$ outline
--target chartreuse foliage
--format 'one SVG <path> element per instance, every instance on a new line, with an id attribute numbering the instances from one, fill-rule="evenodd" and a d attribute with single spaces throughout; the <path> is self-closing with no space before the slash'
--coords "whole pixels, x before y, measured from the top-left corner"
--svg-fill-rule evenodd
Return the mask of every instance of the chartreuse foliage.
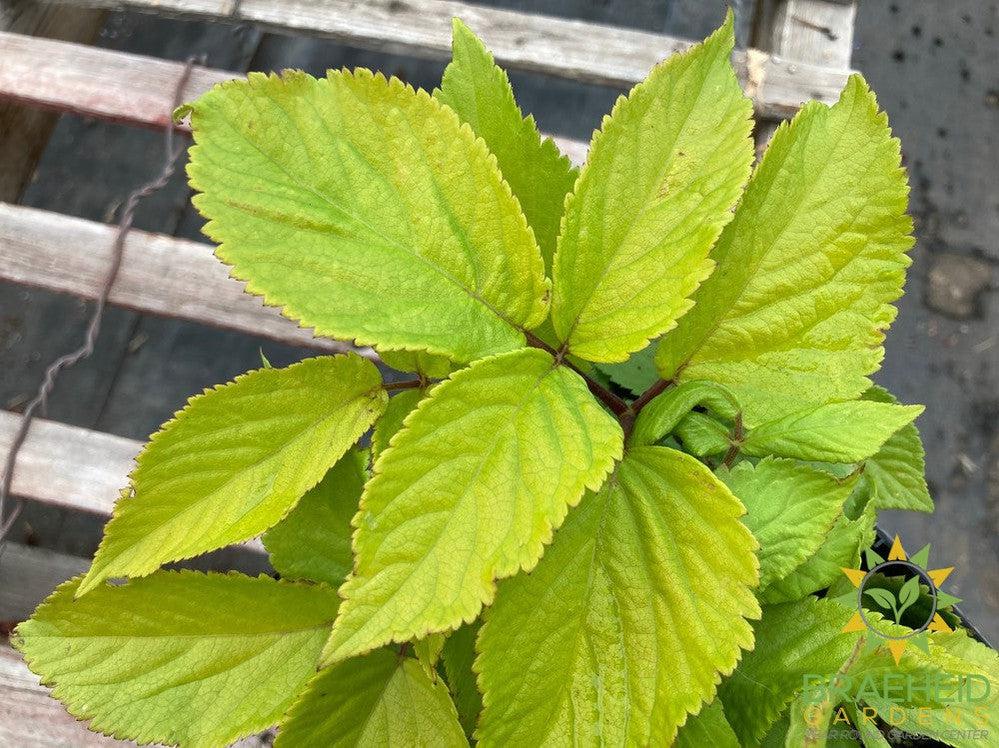
<path id="1" fill-rule="evenodd" d="M 546 351 L 530 348 L 480 360 L 438 385 L 406 420 L 406 425 L 374 464 L 374 473 L 361 498 L 354 540 L 355 570 L 341 591 L 345 601 L 324 658 L 328 662 L 358 654 L 392 641 L 404 641 L 437 631 L 447 631 L 475 618 L 494 595 L 494 580 L 534 566 L 569 507 L 579 501 L 585 489 L 597 490 L 621 451 L 620 426 L 596 403 L 578 374 L 557 365 Z M 390 542 L 398 537 L 409 537 L 406 543 Z"/>
<path id="2" fill-rule="evenodd" d="M 742 197 L 740 206 L 711 254 L 718 268 L 693 296 L 694 307 L 677 329 L 667 334 L 658 348 L 657 363 L 662 377 L 684 380 L 705 379 L 728 385 L 739 398 L 749 424 L 777 418 L 807 406 L 857 398 L 870 386 L 866 377 L 877 369 L 883 354 L 880 343 L 896 312 L 890 304 L 901 295 L 912 223 L 906 213 L 908 186 L 900 165 L 900 148 L 868 87 L 859 76 L 852 76 L 838 103 L 831 108 L 813 101 L 778 129 Z"/>
<path id="3" fill-rule="evenodd" d="M 441 664 L 462 726 L 469 737 L 473 735 L 482 707 L 482 698 L 477 686 L 473 665 L 476 656 L 475 643 L 481 624 L 477 622 L 464 625 L 447 636 L 441 654 Z"/>
<path id="4" fill-rule="evenodd" d="M 366 479 L 367 453 L 351 450 L 332 467 L 318 485 L 303 495 L 294 509 L 279 523 L 266 532 L 263 538 L 272 566 L 283 578 L 311 580 L 325 583 L 335 588 L 345 580 L 353 566 L 351 546 L 351 520 L 356 512 L 358 501 Z"/>
<path id="5" fill-rule="evenodd" d="M 806 460 L 840 463 L 859 462 L 875 455 L 890 437 L 917 417 L 923 410 L 922 406 L 902 406 L 865 400 L 835 402 L 793 413 L 754 427 L 742 445 L 742 451 L 751 456 L 776 455 Z"/>
<path id="6" fill-rule="evenodd" d="M 417 406 L 426 394 L 423 388 L 400 391 L 391 397 L 382 416 L 375 425 L 371 435 L 371 458 L 373 462 L 388 447 L 392 438 L 401 428 L 406 418 Z M 356 500 L 354 506 L 356 510 Z"/>
<path id="7" fill-rule="evenodd" d="M 742 462 L 730 470 L 723 466 L 718 471 L 718 476 L 743 503 L 747 511 L 745 523 L 759 541 L 760 589 L 765 593 L 772 582 L 783 579 L 816 553 L 843 510 L 844 505 L 858 478 L 855 474 L 841 480 L 827 473 L 799 462 L 768 456 L 755 465 L 748 461 Z"/>
<path id="8" fill-rule="evenodd" d="M 276 741 L 275 746 L 344 746 L 369 745 L 392 746 L 415 745 L 464 746 L 468 744 L 446 686 L 433 678 L 412 658 L 400 657 L 396 652 L 382 648 L 359 657 L 343 661 L 318 673 L 290 712 Z"/>
<path id="9" fill-rule="evenodd" d="M 188 405 L 151 438 L 131 477 L 132 496 L 119 501 L 92 566 L 76 593 L 83 594 L 110 577 L 147 575 L 166 562 L 183 559 L 252 538 L 277 523 L 369 427 L 384 409 L 386 398 L 376 366 L 355 354 L 306 360 L 285 369 L 263 368 L 191 399 Z"/>
<path id="10" fill-rule="evenodd" d="M 340 603 L 334 590 L 324 585 L 285 582 L 263 577 L 161 571 L 118 587 L 103 585 L 75 601 L 79 578 L 62 584 L 37 610 L 31 620 L 18 627 L 14 641 L 32 667 L 77 718 L 92 719 L 91 728 L 125 740 L 202 746 L 221 745 L 269 726 L 281 718 L 314 673 L 322 647 Z"/>
<path id="11" fill-rule="evenodd" d="M 197 208 L 210 219 L 204 231 L 220 245 L 217 254 L 252 291 L 319 334 L 352 339 L 387 350 L 419 349 L 465 361 L 523 346 L 523 329 L 537 326 L 545 319 L 547 290 L 543 262 L 532 232 L 485 144 L 450 110 L 423 92 L 365 70 L 329 72 L 322 80 L 291 70 L 281 76 L 258 74 L 217 86 L 181 111 L 189 112 L 196 141 L 188 170 Z"/>
<path id="12" fill-rule="evenodd" d="M 866 487 L 862 477 L 856 484 L 853 495 L 847 501 L 832 527 L 821 539 L 821 544 L 817 551 L 781 578 L 774 579 L 770 585 L 759 593 L 761 601 L 771 603 L 792 601 L 826 588 L 842 577 L 842 568 L 857 568 L 864 550 L 870 547 L 875 537 L 876 501 L 873 495 L 865 493 Z"/>
<path id="13" fill-rule="evenodd" d="M 751 111 L 731 64 L 732 18 L 702 44 L 657 66 L 604 119 L 579 172 L 519 109 L 506 75 L 467 26 L 454 22 L 454 58 L 434 95 L 364 70 L 330 72 L 320 80 L 295 71 L 221 84 L 177 113 L 190 116 L 195 139 L 188 172 L 218 255 L 250 291 L 317 333 L 373 346 L 385 364 L 410 375 L 384 383 L 376 365 L 356 354 L 316 358 L 280 370 L 266 366 L 194 398 L 144 449 L 88 575 L 60 586 L 12 640 L 72 714 L 117 737 L 150 742 L 216 746 L 278 724 L 278 745 L 740 745 L 801 743 L 802 674 L 884 670 L 883 652 L 853 657 L 858 634 L 839 631 L 853 611 L 819 598 L 871 543 L 877 508 L 931 509 L 913 407 L 869 385 L 904 277 L 910 229 L 898 146 L 864 81 L 853 76 L 837 105 L 809 104 L 779 132 L 754 170 Z M 159 571 L 162 565 L 261 536 L 280 579 Z M 958 633 L 933 635 L 928 655 L 910 648 L 901 664 L 909 670 L 996 672 L 995 656 Z"/>
<path id="14" fill-rule="evenodd" d="M 740 502 L 698 460 L 675 450 L 656 446 L 631 449 L 601 491 L 586 498 L 572 513 L 536 569 L 501 584 L 496 603 L 487 612 L 478 642 L 481 652 L 477 665 L 485 702 L 477 736 L 490 745 L 536 745 L 565 742 L 586 743 L 597 737 L 610 744 L 669 744 L 685 717 L 713 697 L 720 673 L 730 673 L 743 649 L 753 646 L 746 618 L 760 614 L 751 589 L 757 582 L 754 540 L 738 519 L 744 513 Z"/>
<path id="15" fill-rule="evenodd" d="M 865 473 L 877 492 L 877 502 L 880 509 L 903 509 L 930 512 L 934 509 L 925 478 L 924 450 L 916 427 L 910 424 L 901 428 L 884 443 L 878 452 L 865 461 Z M 883 388 L 875 386 L 866 392 L 862 398 L 873 402 L 897 404 L 897 400 Z"/>
<path id="16" fill-rule="evenodd" d="M 694 50 L 673 57 L 654 68 L 649 77 L 618 102 L 593 137 L 589 157 L 567 202 L 554 261 L 552 316 L 555 332 L 571 353 L 591 361 L 620 362 L 671 327 L 691 307 L 690 295 L 714 267 L 707 253 L 732 215 L 731 211 L 749 174 L 751 159 L 751 105 L 742 92 L 728 58 L 735 42 L 732 27 L 727 24 Z"/>
<path id="17" fill-rule="evenodd" d="M 453 110 L 485 143 L 519 203 L 534 234 L 550 274 L 565 198 L 571 193 L 578 172 L 550 139 L 541 137 L 532 116 L 524 117 L 516 102 L 506 72 L 494 64 L 492 55 L 468 27 L 457 18 L 453 22 L 453 59 L 444 72 L 440 88 L 434 92 L 434 97 Z"/>
<path id="18" fill-rule="evenodd" d="M 689 718 L 687 722 L 680 730 L 674 744 L 675 748 L 702 748 L 707 745 L 716 748 L 739 748 L 739 741 L 727 720 L 721 703 L 717 700 L 702 709 L 700 713 Z"/>
<path id="19" fill-rule="evenodd" d="M 735 419 L 739 412 L 739 405 L 732 395 L 725 388 L 707 381 L 695 381 L 680 384 L 655 398 L 638 414 L 629 442 L 635 445 L 646 445 L 653 444 L 674 431 L 679 424 L 695 407 L 700 406 L 730 420 Z"/>

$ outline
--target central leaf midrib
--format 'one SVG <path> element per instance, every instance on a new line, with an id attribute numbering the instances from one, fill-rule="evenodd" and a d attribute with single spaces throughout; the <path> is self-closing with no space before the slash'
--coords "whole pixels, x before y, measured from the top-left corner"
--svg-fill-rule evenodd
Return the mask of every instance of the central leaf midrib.
<path id="1" fill-rule="evenodd" d="M 385 679 L 381 683 L 377 690 L 377 694 L 369 709 L 367 709 L 359 730 L 358 735 L 362 738 L 366 737 L 369 727 L 372 727 L 372 720 L 375 714 L 377 705 L 385 701 L 390 687 L 396 678 L 401 675 L 408 691 L 410 685 L 408 675 L 405 671 L 404 664 L 406 658 L 403 656 L 399 656 L 396 663 Z M 364 744 L 366 741 L 362 739 L 358 744 Z"/>
<path id="2" fill-rule="evenodd" d="M 610 483 L 613 474 L 601 489 L 585 499 L 590 501 L 601 499 L 603 504 L 599 509 L 600 516 L 596 522 L 589 553 L 589 559 L 586 586 L 586 590 L 583 594 L 584 599 L 589 607 L 594 595 L 594 579 L 596 566 L 604 564 L 598 560 L 604 523 L 608 514 L 608 505 L 614 496 L 605 494 L 611 494 L 615 489 Z M 586 639 L 587 624 L 586 619 L 589 608 L 583 612 L 582 619 L 575 630 L 570 650 L 572 656 L 572 661 L 578 661 L 580 654 L 580 649 Z M 571 704 L 571 683 L 576 673 L 575 668 L 570 668 L 568 681 L 559 686 L 559 704 Z M 549 729 L 545 731 L 546 737 L 550 735 L 555 723 L 551 721 Z M 631 684 L 626 684 L 629 691 Z"/>

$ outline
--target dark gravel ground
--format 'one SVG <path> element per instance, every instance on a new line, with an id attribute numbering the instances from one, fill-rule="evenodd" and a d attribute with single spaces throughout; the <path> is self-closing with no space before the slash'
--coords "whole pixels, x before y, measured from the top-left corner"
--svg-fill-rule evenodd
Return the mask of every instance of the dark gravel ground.
<path id="1" fill-rule="evenodd" d="M 957 566 L 947 590 L 965 598 L 963 607 L 994 644 L 999 640 L 999 427 L 999 301 L 996 297 L 999 237 L 999 44 L 995 36 L 999 20 L 996 0 L 862 0 L 857 24 L 854 63 L 869 78 L 901 139 L 911 175 L 918 241 L 899 317 L 888 338 L 885 365 L 878 378 L 904 400 L 928 405 L 919 423 L 926 444 L 928 475 L 937 504 L 936 514 L 886 513 L 881 525 L 900 534 L 912 550 L 933 542 L 935 564 Z M 94 357 L 64 377 L 48 411 L 53 419 L 143 439 L 195 392 L 259 364 L 260 341 L 199 326 L 111 310 Z M 268 35 L 248 27 L 161 20 L 119 13 L 111 16 L 99 43 L 107 47 L 180 60 L 193 53 L 207 53 L 210 65 L 237 70 L 300 67 L 317 72 L 340 65 L 377 67 L 429 88 L 437 83 L 443 64 L 365 52 L 325 41 Z M 109 220 L 123 195 L 151 174 L 161 145 L 157 134 L 64 116 L 22 203 L 97 220 Z M 0 404 L 9 409 L 23 405 L 48 361 L 76 344 L 84 324 L 85 306 L 75 300 L 0 284 Z M 695 37 L 705 36 L 723 15 L 724 0 L 546 0 L 542 2 L 502 0 L 493 4 Z M 513 74 L 519 100 L 547 130 L 586 139 L 619 91 L 531 75 Z M 30 505 L 16 537 L 84 556 L 94 550 L 100 522 Z M 189 207 L 186 186 L 178 179 L 140 210 L 137 226 L 196 239 L 200 223 Z M 282 366 L 305 352 L 263 342 L 268 359 Z"/>
<path id="2" fill-rule="evenodd" d="M 938 508 L 933 515 L 885 512 L 880 523 L 889 532 L 897 531 L 912 550 L 932 542 L 934 565 L 958 567 L 945 587 L 965 600 L 963 608 L 995 646 L 999 641 L 999 303 L 999 175 L 999 2 L 976 0 L 884 0 L 860 2 L 853 64 L 868 77 L 902 142 L 912 185 L 911 209 L 916 221 L 917 243 L 899 316 L 888 338 L 885 363 L 878 379 L 906 401 L 926 403 L 926 412 L 918 422 L 927 452 L 927 476 Z"/>

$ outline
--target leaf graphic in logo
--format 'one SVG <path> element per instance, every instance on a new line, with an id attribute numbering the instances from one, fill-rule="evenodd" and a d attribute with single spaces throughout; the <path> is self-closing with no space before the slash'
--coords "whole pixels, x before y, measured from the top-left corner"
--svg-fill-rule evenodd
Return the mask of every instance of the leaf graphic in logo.
<path id="1" fill-rule="evenodd" d="M 900 619 L 905 610 L 917 601 L 919 594 L 919 585 L 920 577 L 914 576 L 904 583 L 901 588 L 898 595 L 899 599 L 898 618 Z M 900 623 L 899 619 L 895 622 Z"/>
<path id="2" fill-rule="evenodd" d="M 880 588 L 870 588 L 864 590 L 864 594 L 872 598 L 881 607 L 892 611 L 896 623 L 898 623 L 900 618 L 900 613 L 894 596 L 890 591 Z"/>

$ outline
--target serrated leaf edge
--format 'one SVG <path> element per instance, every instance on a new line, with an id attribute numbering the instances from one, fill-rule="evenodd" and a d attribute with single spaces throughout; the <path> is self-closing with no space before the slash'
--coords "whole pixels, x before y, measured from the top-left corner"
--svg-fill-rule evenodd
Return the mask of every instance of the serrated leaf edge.
<path id="1" fill-rule="evenodd" d="M 676 735 L 692 716 L 696 716 L 706 706 L 717 698 L 719 683 L 735 671 L 745 652 L 755 648 L 755 632 L 749 621 L 762 618 L 762 608 L 752 591 L 758 586 L 760 565 L 756 551 L 761 547 L 758 540 L 740 519 L 748 513 L 746 507 L 722 481 L 715 479 L 719 485 L 732 501 L 734 509 L 742 510 L 730 515 L 739 526 L 744 537 L 748 539 L 748 547 L 752 552 L 751 556 L 755 581 L 753 585 L 743 585 L 743 590 L 749 593 L 749 604 L 746 611 L 740 617 L 741 623 L 739 636 L 731 640 L 733 651 L 725 659 L 731 659 L 731 664 L 713 669 L 712 684 L 704 699 L 696 703 L 685 693 L 682 704 L 685 714 L 675 727 L 671 740 L 675 740 Z M 476 740 L 482 740 L 479 730 L 482 716 L 491 704 L 485 682 L 485 675 L 482 669 L 482 653 L 481 642 L 485 631 L 490 625 L 489 607 L 484 607 L 482 613 L 482 623 L 475 638 L 474 647 L 475 654 L 471 666 L 482 702 L 482 708 L 476 721 L 474 735 Z M 595 491 L 605 489 L 614 481 L 622 456 L 599 488 L 590 490 Z M 636 449 L 669 449 L 703 466 L 705 471 L 711 472 L 699 460 L 678 450 L 662 447 L 651 447 L 644 445 Z M 604 517 L 600 518 L 600 525 L 604 523 Z"/>
<path id="2" fill-rule="evenodd" d="M 866 95 L 862 100 L 874 114 L 873 120 L 883 127 L 887 133 L 886 141 L 897 164 L 894 174 L 900 176 L 903 187 L 898 197 L 907 204 L 911 190 L 906 169 L 902 164 L 902 147 L 900 139 L 894 135 L 886 112 L 879 108 L 877 96 L 860 73 L 851 73 L 836 103 L 832 105 L 816 100 L 807 101 L 791 119 L 782 121 L 776 129 L 770 143 L 788 136 L 787 132 L 798 122 L 812 115 L 813 111 L 823 111 L 827 113 L 842 103 L 844 95 L 852 88 L 859 87 Z M 884 300 L 868 321 L 875 327 L 867 346 L 875 350 L 876 362 L 863 378 L 865 384 L 845 399 L 855 399 L 872 386 L 870 375 L 879 369 L 885 354 L 883 343 L 887 331 L 899 312 L 895 304 L 904 292 L 904 274 L 914 261 L 908 253 L 915 244 L 912 219 L 904 209 L 899 219 L 908 222 L 907 249 L 903 250 L 899 258 L 903 280 L 893 298 Z M 657 355 L 654 361 L 662 377 L 684 382 L 683 373 L 724 319 L 724 314 L 701 338 L 697 344 L 671 372 L 663 372 Z M 772 156 L 769 145 L 754 168 L 744 189 L 744 193 L 754 185 Z M 738 295 L 745 292 L 745 284 Z"/>
<path id="3" fill-rule="evenodd" d="M 595 463 L 591 470 L 590 480 L 584 483 L 584 490 L 574 502 L 566 502 L 545 531 L 535 542 L 538 550 L 530 561 L 521 564 L 520 568 L 509 575 L 499 578 L 490 572 L 486 593 L 481 596 L 479 609 L 474 613 L 439 627 L 424 627 L 405 640 L 393 638 L 389 641 L 399 643 L 425 637 L 431 634 L 450 632 L 465 624 L 473 623 L 495 598 L 498 580 L 523 572 L 530 572 L 542 558 L 545 549 L 553 540 L 554 534 L 564 521 L 569 509 L 577 505 L 584 497 L 587 489 L 595 492 L 606 482 L 614 466 L 623 457 L 623 432 L 617 424 L 620 437 L 619 449 L 606 460 L 606 464 Z M 378 475 L 379 465 L 396 446 L 395 441 L 408 427 L 411 420 L 437 396 L 441 388 L 436 386 L 405 418 L 403 424 L 390 441 L 389 446 L 380 453 L 372 468 L 372 474 L 366 483 L 359 502 L 359 509 L 352 519 L 351 525 L 354 529 L 351 538 L 354 562 L 352 571 L 338 591 L 342 600 L 346 600 L 349 586 L 358 569 L 357 538 L 366 509 L 365 502 L 370 484 Z M 380 644 L 346 655 L 332 656 L 328 642 L 320 661 L 321 668 L 341 660 L 365 654 L 385 644 Z M 585 381 L 569 368 L 558 363 L 546 352 L 535 348 L 530 349 L 551 358 L 552 365 L 546 377 L 561 369 L 578 378 L 585 388 Z M 451 374 L 446 381 L 463 379 L 470 376 L 470 368 L 466 367 Z M 500 353 L 478 359 L 476 364 L 521 352 L 515 351 Z M 594 398 L 594 405 L 601 408 Z M 593 398 L 588 391 L 587 396 Z"/>
<path id="4" fill-rule="evenodd" d="M 288 303 L 265 291 L 246 273 L 240 271 L 228 251 L 228 244 L 221 235 L 216 222 L 202 210 L 200 197 L 203 192 L 196 177 L 191 172 L 191 165 L 195 163 L 202 148 L 194 120 L 199 117 L 198 104 L 207 97 L 230 88 L 252 86 L 254 82 L 268 80 L 284 82 L 297 78 L 306 78 L 320 86 L 334 75 L 383 82 L 391 92 L 405 91 L 430 104 L 455 122 L 462 137 L 471 141 L 472 147 L 480 152 L 496 174 L 504 192 L 517 206 L 519 221 L 533 240 L 542 279 L 542 296 L 534 298 L 534 307 L 523 325 L 513 322 L 477 295 L 461 286 L 461 291 L 473 298 L 523 337 L 524 330 L 539 326 L 547 318 L 551 292 L 551 283 L 544 274 L 543 262 L 532 227 L 528 224 L 519 201 L 500 172 L 495 155 L 490 152 L 484 140 L 475 134 L 469 124 L 460 121 L 455 112 L 431 96 L 427 91 L 413 87 L 395 76 L 385 77 L 382 73 L 359 67 L 351 71 L 344 67 L 339 70 L 328 70 L 326 78 L 316 78 L 301 70 L 287 69 L 280 74 L 252 72 L 244 79 L 234 79 L 218 83 L 194 102 L 183 105 L 180 109 L 191 116 L 193 145 L 189 148 L 189 160 L 186 169 L 189 185 L 195 192 L 191 202 L 206 222 L 201 231 L 217 245 L 215 255 L 227 267 L 230 278 L 245 284 L 245 292 L 260 298 L 265 306 L 278 308 L 281 315 L 297 323 L 300 328 L 313 330 L 317 336 L 353 342 L 356 347 L 370 346 L 388 350 L 422 351 L 451 358 L 453 352 L 432 344 L 419 348 L 384 343 L 365 335 L 355 337 L 344 331 L 326 327 L 304 325 L 294 303 Z"/>
<path id="5" fill-rule="evenodd" d="M 590 167 L 595 154 L 599 154 L 604 148 L 604 138 L 608 128 L 636 94 L 640 94 L 651 85 L 651 78 L 658 72 L 670 69 L 724 35 L 731 34 L 734 49 L 734 15 L 729 8 L 724 24 L 705 39 L 678 53 L 671 55 L 654 66 L 646 77 L 627 92 L 618 96 L 610 112 L 601 118 L 600 127 L 593 131 L 586 162 L 580 170 L 572 189 L 565 198 L 553 262 L 553 274 L 570 208 L 581 190 L 589 184 L 591 177 Z M 734 208 L 726 212 L 719 221 L 716 236 L 694 277 L 691 288 L 685 292 L 673 321 L 663 330 L 647 339 L 646 343 L 623 356 L 601 358 L 600 363 L 612 364 L 625 362 L 633 354 L 641 350 L 677 326 L 680 319 L 693 308 L 695 302 L 691 297 L 700 285 L 713 274 L 717 264 L 710 254 L 725 226 L 734 219 Z M 572 333 L 579 319 L 578 315 L 563 340 L 559 337 L 563 345 L 571 352 Z M 751 164 L 747 164 L 741 181 L 740 192 L 744 190 L 753 173 Z M 746 139 L 750 141 L 753 121 L 751 116 L 748 123 Z"/>
<path id="6" fill-rule="evenodd" d="M 352 352 L 328 356 L 312 357 L 280 369 L 266 368 L 255 369 L 236 376 L 230 381 L 205 388 L 202 392 L 189 397 L 184 406 L 179 409 L 152 434 L 135 459 L 135 466 L 128 476 L 128 482 L 116 501 L 106 527 L 119 515 L 124 502 L 136 500 L 134 485 L 135 476 L 141 466 L 143 458 L 151 447 L 162 438 L 169 427 L 176 422 L 186 410 L 199 400 L 245 380 L 252 376 L 275 376 L 298 367 L 315 366 L 315 362 L 332 359 L 355 358 L 364 361 L 368 360 Z M 96 588 L 99 584 L 114 577 L 114 573 L 101 576 L 94 581 L 87 582 L 94 568 L 93 563 L 85 574 L 75 596 L 79 598 Z M 196 554 L 185 555 L 162 562 L 159 566 L 140 574 L 134 573 L 128 577 L 134 579 L 148 576 L 161 568 L 163 564 L 194 558 L 210 551 L 204 551 Z M 292 503 L 274 523 L 260 533 L 256 533 L 234 541 L 233 544 L 246 541 L 256 537 L 280 522 L 296 507 L 301 497 Z M 373 402 L 381 401 L 383 411 L 389 397 L 381 384 L 364 395 L 375 395 Z M 95 560 L 106 546 L 107 536 L 106 529 L 94 556 Z M 306 491 L 311 490 L 323 479 L 321 475 Z M 373 421 L 380 417 L 376 415 Z M 378 372 L 379 380 L 382 375 Z"/>
<path id="7" fill-rule="evenodd" d="M 96 716 L 82 713 L 68 697 L 64 698 L 65 693 L 64 689 L 35 669 L 37 657 L 29 659 L 23 648 L 24 640 L 17 627 L 9 640 L 12 647 L 21 654 L 29 670 L 38 676 L 41 684 L 50 690 L 51 696 L 60 702 L 77 722 L 85 725 L 88 730 L 117 740 L 138 742 L 143 744 L 157 742 L 157 737 L 150 734 L 141 734 L 118 730 L 107 730 L 91 725 Z M 297 580 L 279 580 L 262 573 L 255 577 L 235 571 L 221 572 L 210 571 L 205 572 L 183 569 L 178 570 L 162 570 L 156 573 L 185 576 L 204 576 L 226 578 L 234 577 L 247 579 L 266 580 L 277 585 L 304 587 L 319 587 L 334 592 L 327 584 Z M 243 730 L 232 732 L 223 742 L 227 744 L 268 729 L 283 721 L 283 716 L 279 721 L 271 722 L 258 716 L 255 721 Z M 85 575 L 80 574 L 57 586 L 32 614 L 32 618 L 53 605 L 50 601 L 60 591 L 82 581 Z M 320 626 L 314 627 L 317 631 L 323 628 L 332 628 L 332 620 Z M 286 633 L 292 633 L 309 629 L 289 629 Z"/>

